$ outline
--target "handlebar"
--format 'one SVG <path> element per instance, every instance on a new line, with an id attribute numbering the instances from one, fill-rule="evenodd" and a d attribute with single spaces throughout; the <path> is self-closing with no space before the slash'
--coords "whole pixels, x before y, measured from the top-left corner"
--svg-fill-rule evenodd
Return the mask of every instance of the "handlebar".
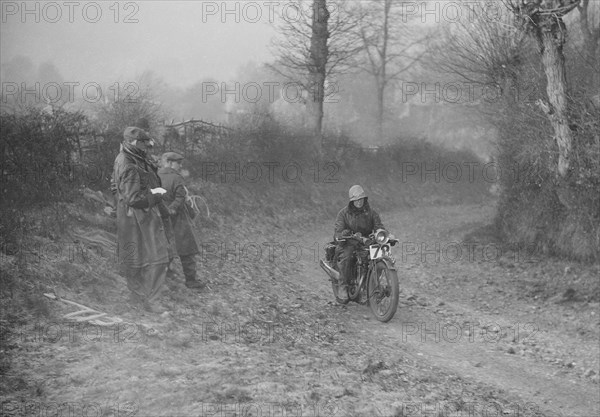
<path id="1" fill-rule="evenodd" d="M 360 237 L 352 235 L 353 236 L 343 236 L 345 237 L 335 239 L 337 243 L 338 242 L 345 242 L 349 240 L 355 240 L 364 244 L 368 241 L 373 239 L 369 238 L 363 237 L 362 236 Z"/>
<path id="2" fill-rule="evenodd" d="M 353 240 L 361 242 L 363 244 L 368 244 L 366 243 L 370 241 L 373 242 L 374 240 L 374 234 L 372 234 L 367 237 L 360 237 L 352 235 L 350 236 L 344 236 L 341 238 L 336 238 L 335 241 L 339 243 L 348 241 L 349 240 Z M 388 243 L 392 246 L 393 246 L 400 241 L 399 240 L 394 238 L 390 238 L 387 243 Z"/>

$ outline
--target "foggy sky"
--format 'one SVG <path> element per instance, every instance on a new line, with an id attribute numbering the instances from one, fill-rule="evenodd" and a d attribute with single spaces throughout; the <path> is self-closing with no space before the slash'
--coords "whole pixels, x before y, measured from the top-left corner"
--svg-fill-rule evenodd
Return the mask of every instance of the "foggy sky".
<path id="1" fill-rule="evenodd" d="M 206 80 L 247 83 L 249 76 L 258 82 L 261 75 L 251 74 L 253 66 L 249 62 L 259 64 L 274 61 L 269 45 L 283 16 L 292 20 L 296 17 L 289 0 L 241 0 L 167 1 L 163 0 L 125 1 L 20 1 L 0 0 L 2 15 L 0 21 L 0 58 L 2 82 L 18 83 L 22 81 L 46 83 L 78 83 L 75 99 L 84 96 L 82 86 L 93 83 L 109 86 L 119 83 L 136 83 L 142 74 L 152 71 L 155 79 L 164 80 L 170 94 L 165 106 L 176 118 L 202 117 L 212 121 L 221 121 L 216 113 L 225 114 L 222 108 L 203 101 L 200 106 L 187 104 L 198 104 L 201 94 L 192 86 Z M 366 132 L 356 132 L 355 140 L 367 142 L 374 131 L 366 114 L 374 107 L 373 97 L 359 94 L 361 90 L 353 77 L 340 90 L 348 98 L 327 106 L 331 125 L 349 125 L 350 114 L 356 114 L 355 126 L 362 126 Z M 414 10 L 417 30 L 428 30 L 443 21 L 453 19 L 452 13 L 458 3 L 445 0 L 430 2 L 428 8 Z M 446 120 L 458 118 L 445 115 L 437 127 L 431 120 L 421 123 L 411 121 L 415 118 L 402 105 L 389 109 L 402 123 L 404 131 L 413 125 L 421 129 L 417 133 L 435 140 L 436 136 L 450 137 Z M 478 136 L 482 135 L 457 129 L 452 139 Z M 301 114 L 290 113 L 288 119 L 301 120 Z M 113 98 L 109 89 L 103 91 L 104 98 Z M 306 0 L 303 7 L 310 7 L 311 1 Z M 367 80 L 365 85 L 372 85 L 372 80 Z M 28 78 L 16 79 L 27 74 Z M 368 109 L 364 103 L 372 103 Z"/>
<path id="2" fill-rule="evenodd" d="M 0 63 L 5 64 L 18 55 L 27 56 L 36 65 L 52 61 L 65 81 L 85 83 L 93 81 L 104 84 L 127 81 L 135 81 L 135 77 L 148 70 L 153 71 L 171 85 L 182 87 L 188 86 L 202 79 L 212 77 L 221 79 L 233 76 L 238 68 L 248 61 L 263 62 L 272 60 L 267 46 L 275 32 L 272 23 L 275 19 L 263 2 L 256 2 L 261 8 L 244 8 L 244 4 L 230 3 L 224 7 L 222 1 L 154 1 L 118 2 L 118 13 L 114 1 L 30 2 L 12 1 L 1 0 L 2 14 L 0 33 Z"/>

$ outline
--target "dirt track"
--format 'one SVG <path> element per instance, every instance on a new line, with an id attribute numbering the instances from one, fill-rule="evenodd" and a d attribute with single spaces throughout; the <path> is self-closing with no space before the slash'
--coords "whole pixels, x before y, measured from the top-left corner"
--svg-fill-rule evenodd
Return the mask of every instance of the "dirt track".
<path id="1" fill-rule="evenodd" d="M 564 320 L 565 309 L 576 311 L 577 307 L 536 303 L 531 300 L 521 300 L 515 288 L 502 288 L 506 274 L 518 276 L 513 270 L 533 268 L 539 260 L 534 252 L 499 254 L 493 244 L 473 246 L 470 255 L 461 237 L 485 223 L 493 214 L 492 207 L 440 207 L 388 214 L 384 220 L 386 227 L 396 232 L 402 243 L 395 248 L 401 288 L 400 310 L 391 322 L 384 325 L 374 322 L 367 308 L 356 305 L 330 308 L 348 327 L 347 338 L 356 333 L 362 339 L 375 342 L 384 362 L 398 355 L 410 357 L 470 383 L 486 386 L 501 393 L 506 403 L 494 400 L 470 403 L 471 412 L 492 415 L 500 414 L 533 415 L 538 411 L 545 415 L 584 416 L 599 415 L 599 385 L 582 376 L 582 369 L 598 369 L 598 306 L 580 312 L 577 318 L 567 312 Z M 421 408 L 415 415 L 424 415 L 436 408 L 451 415 L 469 415 L 466 403 L 462 414 L 454 408 L 465 401 L 464 397 L 450 398 Z M 590 325 L 585 337 L 575 337 L 570 333 L 580 320 Z M 311 285 L 318 285 L 322 273 L 312 266 L 316 277 L 313 281 L 311 273 L 305 274 Z M 536 345 L 546 349 L 545 358 L 530 352 Z M 401 406 L 402 401 L 394 407 L 381 407 L 384 416 Z M 404 407 L 410 411 L 411 402 L 404 402 Z M 325 234 L 317 236 L 323 241 L 329 237 Z M 563 362 L 562 357 L 570 357 L 572 362 Z"/>
<path id="2" fill-rule="evenodd" d="M 285 242 L 303 247 L 301 260 L 290 263 L 281 257 L 206 257 L 202 269 L 210 280 L 210 289 L 197 295 L 186 290 L 180 281 L 170 281 L 165 306 L 170 310 L 160 317 L 127 308 L 125 284 L 118 277 L 104 285 L 101 300 L 93 306 L 122 315 L 132 326 L 98 332 L 72 332 L 57 338 L 57 325 L 47 335 L 33 334 L 31 323 L 26 323 L 9 345 L 14 360 L 2 390 L 3 415 L 202 416 L 515 416 L 591 416 L 600 413 L 598 374 L 598 304 L 577 298 L 598 269 L 537 260 L 534 253 L 485 255 L 473 245 L 472 257 L 456 252 L 464 235 L 489 222 L 494 212 L 491 206 L 446 206 L 382 213 L 383 222 L 403 242 L 395 249 L 402 290 L 399 311 L 392 321 L 384 325 L 374 320 L 367 307 L 354 304 L 343 306 L 332 303 L 331 289 L 317 262 L 321 245 L 331 237 L 331 224 L 316 225 L 308 234 L 291 233 L 284 227 L 259 225 L 265 235 L 235 236 L 240 243 Z M 547 296 L 536 292 L 540 282 L 555 283 L 550 275 L 563 270 L 575 297 Z M 251 230 L 241 221 L 218 231 L 226 235 L 229 230 Z M 51 304 L 50 309 L 61 315 L 70 310 Z"/>

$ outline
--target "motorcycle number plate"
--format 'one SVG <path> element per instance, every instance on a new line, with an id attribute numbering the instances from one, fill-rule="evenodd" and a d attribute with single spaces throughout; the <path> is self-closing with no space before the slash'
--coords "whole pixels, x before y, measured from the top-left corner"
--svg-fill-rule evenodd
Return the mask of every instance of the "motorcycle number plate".
<path id="1" fill-rule="evenodd" d="M 387 245 L 382 246 L 376 245 L 370 245 L 369 250 L 370 259 L 375 260 L 375 259 L 379 259 L 386 255 L 389 251 L 389 247 L 387 247 Z"/>

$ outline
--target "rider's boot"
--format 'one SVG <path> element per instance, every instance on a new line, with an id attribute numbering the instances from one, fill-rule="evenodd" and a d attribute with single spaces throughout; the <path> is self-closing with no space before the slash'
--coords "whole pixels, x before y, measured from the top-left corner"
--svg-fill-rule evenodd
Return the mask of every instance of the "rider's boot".
<path id="1" fill-rule="evenodd" d="M 341 284 L 339 285 L 338 294 L 338 298 L 343 301 L 347 301 L 349 299 L 347 285 Z"/>

